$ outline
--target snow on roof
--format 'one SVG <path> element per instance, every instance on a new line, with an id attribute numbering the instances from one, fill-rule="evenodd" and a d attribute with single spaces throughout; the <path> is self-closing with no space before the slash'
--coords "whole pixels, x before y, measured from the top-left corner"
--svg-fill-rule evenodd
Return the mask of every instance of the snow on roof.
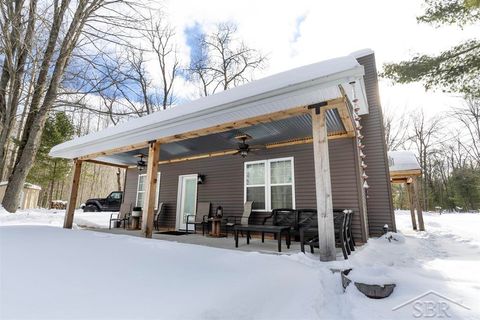
<path id="1" fill-rule="evenodd" d="M 389 168 L 390 172 L 402 171 L 417 170 L 421 170 L 421 168 L 414 153 L 410 151 L 403 150 L 401 151 L 392 151 L 388 152 Z"/>
<path id="2" fill-rule="evenodd" d="M 373 50 L 369 48 L 365 48 L 351 53 L 350 55 L 356 58 L 360 58 L 369 55 L 374 54 L 374 52 Z"/>
<path id="3" fill-rule="evenodd" d="M 270 76 L 209 96 L 179 105 L 173 108 L 157 112 L 141 118 L 137 118 L 121 124 L 63 143 L 52 148 L 50 152 L 50 156 L 70 159 L 108 150 L 114 149 L 206 128 L 225 123 L 232 122 L 288 109 L 298 106 L 307 105 L 337 98 L 342 96 L 339 86 L 343 86 L 349 99 L 352 99 L 349 82 L 357 80 L 361 84 L 355 88 L 360 102 L 361 113 L 368 113 L 368 107 L 363 80 L 364 70 L 353 55 L 328 60 L 304 66 Z"/>

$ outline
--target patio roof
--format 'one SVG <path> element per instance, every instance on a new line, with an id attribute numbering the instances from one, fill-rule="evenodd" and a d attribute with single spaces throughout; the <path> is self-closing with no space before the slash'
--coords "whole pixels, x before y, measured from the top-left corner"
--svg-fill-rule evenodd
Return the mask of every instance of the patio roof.
<path id="1" fill-rule="evenodd" d="M 414 153 L 410 151 L 404 150 L 399 151 L 392 151 L 388 152 L 389 168 L 391 179 L 392 182 L 403 183 L 412 181 L 412 177 L 421 176 L 422 172 L 421 168 Z"/>
<path id="2" fill-rule="evenodd" d="M 238 141 L 234 137 L 241 132 L 253 137 L 248 143 L 267 145 L 289 140 L 308 139 L 311 135 L 311 118 L 305 106 L 328 102 L 327 111 L 327 127 L 329 136 L 340 136 L 347 133 L 349 129 L 345 127 L 345 115 L 335 108 L 343 106 L 353 99 L 353 89 L 359 102 L 360 114 L 368 113 L 368 106 L 363 82 L 364 68 L 356 61 L 357 53 L 351 55 L 312 64 L 274 75 L 228 90 L 140 118 L 131 120 L 125 123 L 57 145 L 50 152 L 51 156 L 72 159 L 90 160 L 127 166 L 134 165 L 137 159 L 133 156 L 139 153 L 146 153 L 148 141 L 156 140 L 161 144 L 160 161 L 168 161 L 197 154 L 236 149 Z M 354 89 L 348 83 L 356 82 Z"/>

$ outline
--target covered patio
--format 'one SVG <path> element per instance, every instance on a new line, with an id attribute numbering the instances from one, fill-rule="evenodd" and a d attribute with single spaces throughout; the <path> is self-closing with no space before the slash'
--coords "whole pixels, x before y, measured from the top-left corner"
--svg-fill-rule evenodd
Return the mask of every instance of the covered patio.
<path id="1" fill-rule="evenodd" d="M 260 152 L 267 153 L 277 149 L 302 145 L 313 145 L 312 171 L 306 174 L 314 176 L 315 202 L 318 220 L 320 259 L 324 261 L 335 260 L 337 255 L 335 247 L 329 141 L 348 139 L 355 173 L 348 181 L 355 185 L 354 192 L 359 200 L 359 223 L 363 234 L 367 236 L 365 189 L 367 188 L 361 129 L 360 116 L 369 112 L 363 76 L 365 71 L 353 55 L 325 61 L 295 69 L 252 82 L 245 85 L 124 123 L 56 146 L 50 152 L 51 156 L 73 159 L 75 164 L 71 192 L 63 228 L 71 228 L 72 224 L 82 163 L 90 162 L 136 170 L 141 154 L 146 160 L 143 200 L 143 212 L 141 232 L 117 230 L 109 231 L 157 238 L 153 231 L 154 212 L 157 205 L 159 168 L 195 160 L 247 156 L 255 154 L 253 146 L 261 145 Z M 194 235 L 185 236 L 186 243 L 196 238 L 199 244 L 223 247 L 216 239 L 200 238 Z M 246 137 L 247 149 L 243 155 L 238 137 Z M 172 241 L 182 241 L 180 237 L 172 236 Z M 231 194 L 237 198 L 242 195 Z M 224 245 L 233 244 L 233 240 Z"/>
<path id="2" fill-rule="evenodd" d="M 284 237 L 282 239 L 282 251 L 278 253 L 277 246 L 277 241 L 268 236 L 262 244 L 260 237 L 255 236 L 250 239 L 250 244 L 246 244 L 246 237 L 241 237 L 239 241 L 239 246 L 235 248 L 235 242 L 233 236 L 225 237 L 214 237 L 204 236 L 200 233 L 195 234 L 173 235 L 154 231 L 151 238 L 157 240 L 169 241 L 186 244 L 198 245 L 202 246 L 232 250 L 237 250 L 247 252 L 257 252 L 265 254 L 271 254 L 275 255 L 286 254 L 286 255 L 297 254 L 301 252 L 300 247 L 300 243 L 295 241 L 292 242 L 290 248 L 287 248 Z M 141 230 L 126 230 L 122 228 L 115 228 L 110 230 L 97 228 L 93 229 L 86 229 L 104 233 L 140 237 L 144 237 L 144 236 Z M 342 260 L 342 253 L 340 248 L 336 248 L 335 254 L 337 259 Z M 316 256 L 318 258 L 320 254 L 316 249 L 312 255 Z"/>

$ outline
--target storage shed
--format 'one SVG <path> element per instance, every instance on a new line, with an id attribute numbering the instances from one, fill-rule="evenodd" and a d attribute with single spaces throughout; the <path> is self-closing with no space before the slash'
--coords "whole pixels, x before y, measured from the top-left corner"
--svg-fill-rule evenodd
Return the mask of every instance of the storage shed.
<path id="1" fill-rule="evenodd" d="M 21 209 L 31 209 L 38 208 L 38 203 L 41 187 L 30 183 L 25 183 L 23 189 L 21 193 L 21 199 L 19 207 Z M 5 193 L 6 187 L 8 184 L 7 180 L 0 183 L 0 201 L 2 201 Z"/>

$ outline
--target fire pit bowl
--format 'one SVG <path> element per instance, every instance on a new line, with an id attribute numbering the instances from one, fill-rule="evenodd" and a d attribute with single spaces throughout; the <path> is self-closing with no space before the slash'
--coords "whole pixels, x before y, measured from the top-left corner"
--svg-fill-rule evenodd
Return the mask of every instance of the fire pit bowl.
<path id="1" fill-rule="evenodd" d="M 374 299 L 382 299 L 387 297 L 391 295 L 393 291 L 397 284 L 393 284 L 375 285 L 362 283 L 358 282 L 354 282 L 354 284 L 358 290 L 368 297 Z M 342 285 L 345 290 L 352 281 L 347 277 L 352 269 L 348 269 L 341 271 L 341 275 Z"/>

